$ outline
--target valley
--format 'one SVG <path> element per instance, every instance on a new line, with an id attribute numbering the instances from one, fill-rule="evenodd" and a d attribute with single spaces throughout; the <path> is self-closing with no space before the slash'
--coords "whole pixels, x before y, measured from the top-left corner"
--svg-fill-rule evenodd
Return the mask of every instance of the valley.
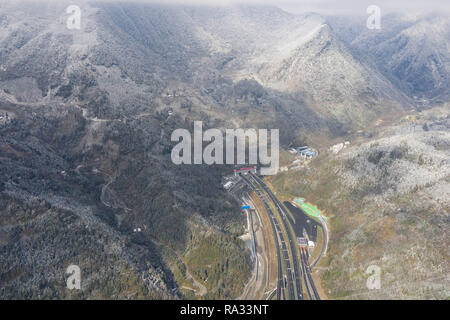
<path id="1" fill-rule="evenodd" d="M 340 299 L 449 299 L 448 231 L 449 189 L 449 20 L 445 13 L 412 16 L 399 14 L 386 15 L 387 27 L 379 31 L 367 30 L 364 19 L 307 13 L 295 14 L 270 5 L 199 6 L 107 1 L 81 1 L 81 29 L 67 29 L 67 1 L 1 1 L 0 5 L 0 299 L 286 299 L 299 300 Z M 176 164 L 171 157 L 173 132 L 180 128 L 192 133 L 198 121 L 207 129 L 249 128 L 279 130 L 280 171 L 275 175 L 263 177 L 253 173 L 237 176 L 233 189 L 224 188 L 223 179 L 238 169 L 232 164 Z M 65 270 L 74 263 L 82 273 L 81 290 L 67 290 Z M 365 271 L 373 264 L 382 269 L 382 289 L 368 290 Z M 324 216 L 317 220 L 293 201 L 300 198 L 320 209 Z M 300 146 L 310 146 L 314 156 L 296 157 L 288 150 Z M 252 206 L 248 215 L 242 215 L 242 201 Z"/>

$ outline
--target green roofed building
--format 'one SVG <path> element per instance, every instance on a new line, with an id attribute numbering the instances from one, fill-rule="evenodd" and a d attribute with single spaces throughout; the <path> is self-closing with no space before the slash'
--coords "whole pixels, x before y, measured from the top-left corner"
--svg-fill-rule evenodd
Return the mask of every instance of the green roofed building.
<path id="1" fill-rule="evenodd" d="M 302 203 L 300 207 L 305 213 L 313 217 L 320 217 L 321 215 L 321 213 L 319 209 L 313 205 L 308 203 Z"/>

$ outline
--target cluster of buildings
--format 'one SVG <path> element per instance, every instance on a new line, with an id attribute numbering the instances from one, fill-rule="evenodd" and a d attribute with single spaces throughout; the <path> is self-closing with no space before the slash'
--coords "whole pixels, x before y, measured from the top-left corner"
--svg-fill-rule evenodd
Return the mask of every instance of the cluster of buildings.
<path id="1" fill-rule="evenodd" d="M 296 156 L 296 160 L 293 161 L 290 165 L 282 167 L 280 167 L 279 172 L 283 172 L 291 170 L 297 170 L 301 168 L 305 165 L 306 161 L 315 157 L 318 155 L 318 151 L 308 146 L 303 146 L 299 147 L 293 147 L 289 149 L 288 150 L 289 153 Z"/>
<path id="2" fill-rule="evenodd" d="M 304 237 L 297 237 L 297 243 L 300 247 L 307 248 L 305 247 L 313 248 L 315 247 L 315 243 L 312 241 L 308 240 L 308 238 Z"/>
<path id="3" fill-rule="evenodd" d="M 245 175 L 250 172 L 250 173 L 257 174 L 257 167 L 255 166 L 253 167 L 243 167 L 238 169 L 234 169 L 234 176 L 237 176 L 239 174 L 243 174 Z"/>
<path id="4" fill-rule="evenodd" d="M 229 189 L 230 189 L 233 184 L 233 181 L 228 181 L 223 185 L 224 189 L 228 190 Z"/>
<path id="5" fill-rule="evenodd" d="M 298 155 L 305 159 L 310 159 L 316 156 L 317 155 L 317 151 L 313 149 L 308 146 L 300 146 L 302 147 L 290 148 L 289 151 L 290 153 L 296 155 Z"/>

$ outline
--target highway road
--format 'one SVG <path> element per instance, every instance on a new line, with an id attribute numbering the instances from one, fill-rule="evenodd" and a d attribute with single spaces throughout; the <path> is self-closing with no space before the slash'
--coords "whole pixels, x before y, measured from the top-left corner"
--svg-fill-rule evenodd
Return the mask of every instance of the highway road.
<path id="1" fill-rule="evenodd" d="M 242 180 L 257 196 L 261 201 L 269 218 L 275 242 L 278 268 L 276 295 L 278 300 L 293 299 L 304 300 L 303 284 L 309 300 L 321 300 L 313 281 L 307 248 L 300 248 L 297 242 L 296 236 L 293 228 L 294 222 L 291 215 L 260 177 L 249 172 L 247 175 L 240 174 Z M 285 234 L 282 229 L 286 230 Z M 276 210 L 277 214 L 272 210 Z"/>
<path id="2" fill-rule="evenodd" d="M 323 217 L 319 217 L 322 227 L 322 232 L 323 242 L 320 254 L 319 255 L 316 259 L 311 265 L 311 268 L 314 268 L 320 259 L 326 254 L 328 246 L 329 237 L 328 233 L 329 233 L 326 221 L 325 220 Z"/>
<path id="3" fill-rule="evenodd" d="M 320 259 L 326 254 L 328 246 L 328 230 L 327 225 L 325 219 L 321 216 L 318 217 L 319 223 L 313 219 L 309 218 L 307 214 L 300 208 L 292 204 L 288 201 L 283 202 L 285 208 L 293 215 L 289 217 L 292 222 L 292 224 L 294 231 L 296 237 L 303 237 L 304 232 L 306 232 L 310 240 L 317 242 L 317 230 L 319 226 L 322 233 L 322 241 L 321 250 L 319 254 L 311 264 L 311 269 L 313 269 Z"/>
<path id="4" fill-rule="evenodd" d="M 320 300 L 320 298 L 311 275 L 311 268 L 309 262 L 309 256 L 306 248 L 299 248 L 295 236 L 291 231 L 291 219 L 286 209 L 281 203 L 262 179 L 255 175 L 249 173 L 248 178 L 242 177 L 246 180 L 249 181 L 253 188 L 253 190 L 257 190 L 266 203 L 272 202 L 278 213 L 287 235 L 290 246 L 293 268 L 290 268 L 291 264 L 289 260 L 289 267 L 286 268 L 286 274 L 284 275 L 288 280 L 288 288 L 289 286 L 289 281 L 295 282 L 296 293 L 294 296 L 290 290 L 290 297 L 296 297 L 303 300 L 302 279 L 309 299 L 314 300 Z M 270 211 L 271 216 L 273 217 L 274 223 L 277 233 L 283 235 L 274 214 Z M 287 255 L 287 246 L 283 239 L 281 243 L 282 246 L 281 251 Z M 282 259 L 286 259 L 286 255 L 283 255 Z M 292 282 L 290 288 L 294 287 Z"/>
<path id="5" fill-rule="evenodd" d="M 273 203 L 278 212 L 285 230 L 287 234 L 290 245 L 292 260 L 293 270 L 291 270 L 292 278 L 294 282 L 295 280 L 296 294 L 297 298 L 301 300 L 303 299 L 303 293 L 301 280 L 302 272 L 300 266 L 301 261 L 298 257 L 298 247 L 296 239 L 293 236 L 290 230 L 288 216 L 289 216 L 285 209 L 281 203 L 263 181 L 259 177 L 255 175 L 250 175 L 263 189 L 269 197 Z"/>
<path id="6" fill-rule="evenodd" d="M 311 268 L 309 262 L 308 254 L 305 248 L 300 248 L 300 252 L 302 263 L 302 267 L 304 271 L 304 277 L 305 285 L 307 288 L 308 294 L 311 300 L 320 300 L 320 297 L 314 284 L 311 273 Z"/>
<path id="7" fill-rule="evenodd" d="M 258 197 L 261 201 L 268 215 L 271 224 L 275 242 L 277 258 L 278 262 L 277 289 L 277 300 L 281 300 L 286 299 L 285 287 L 287 285 L 289 292 L 293 292 L 292 283 L 287 280 L 285 285 L 281 259 L 286 257 L 284 254 L 282 258 L 281 252 L 286 249 L 284 237 L 279 227 L 275 217 L 266 199 L 267 199 L 254 183 L 248 179 L 244 176 L 241 176 L 244 181 L 250 188 Z M 286 266 L 290 267 L 289 259 L 288 258 Z M 279 247 L 281 242 L 281 248 Z"/>
<path id="8" fill-rule="evenodd" d="M 298 258 L 296 241 L 294 241 L 288 227 L 286 219 L 286 214 L 283 210 L 280 203 L 263 182 L 257 177 L 249 173 L 248 178 L 242 176 L 243 179 L 249 186 L 256 193 L 263 203 L 270 218 L 277 246 L 278 263 L 279 265 L 278 288 L 287 288 L 290 299 L 303 299 L 303 293 L 301 281 L 301 271 Z M 269 205 L 270 202 L 272 202 L 282 220 L 282 223 L 286 231 L 288 237 L 289 245 L 286 241 L 278 220 L 276 216 Z M 286 267 L 284 273 L 281 267 L 281 259 L 283 259 Z M 292 261 L 290 260 L 289 253 L 292 258 Z"/>

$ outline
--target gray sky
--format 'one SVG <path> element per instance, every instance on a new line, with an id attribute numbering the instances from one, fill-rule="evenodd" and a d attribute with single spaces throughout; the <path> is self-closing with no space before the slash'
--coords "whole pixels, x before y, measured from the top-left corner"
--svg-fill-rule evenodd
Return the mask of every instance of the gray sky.
<path id="1" fill-rule="evenodd" d="M 369 5 L 376 5 L 380 7 L 382 13 L 390 12 L 394 11 L 406 13 L 412 12 L 435 11 L 450 11 L 450 0 L 365 0 L 278 0 L 279 6 L 289 11 L 299 12 L 304 11 L 312 11 L 327 14 L 341 14 L 366 15 L 366 10 Z M 264 2 L 268 0 L 260 0 Z"/>
<path id="2" fill-rule="evenodd" d="M 14 3 L 19 1 L 36 3 L 41 1 L 43 2 L 54 1 L 60 4 L 63 2 L 74 4 L 93 1 L 104 1 L 109 2 L 113 1 L 126 2 L 160 3 L 165 4 L 206 5 L 234 5 L 238 4 L 245 5 L 274 5 L 287 11 L 295 13 L 308 12 L 315 12 L 327 15 L 367 15 L 366 10 L 369 5 L 376 5 L 380 7 L 382 15 L 394 11 L 405 13 L 421 13 L 430 11 L 445 12 L 450 13 L 450 0 L 0 0 L 0 5 L 4 2 Z"/>
<path id="3" fill-rule="evenodd" d="M 376 5 L 380 7 L 382 14 L 388 12 L 397 11 L 405 13 L 413 12 L 436 11 L 440 12 L 445 11 L 450 12 L 450 0 L 133 0 L 137 2 L 143 2 L 173 4 L 220 5 L 245 4 L 259 4 L 274 5 L 282 8 L 288 11 L 297 13 L 304 12 L 315 12 L 332 15 L 337 14 L 366 15 L 366 10 L 369 5 Z M 113 0 L 104 0 L 107 1 L 115 1 Z"/>

